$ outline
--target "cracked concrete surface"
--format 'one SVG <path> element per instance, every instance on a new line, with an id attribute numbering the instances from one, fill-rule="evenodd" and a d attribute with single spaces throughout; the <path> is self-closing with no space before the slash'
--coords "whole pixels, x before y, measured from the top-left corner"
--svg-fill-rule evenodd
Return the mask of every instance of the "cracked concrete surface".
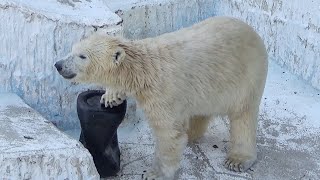
<path id="1" fill-rule="evenodd" d="M 244 179 L 257 179 L 262 180 L 285 179 L 307 179 L 316 180 L 320 178 L 320 91 L 314 89 L 306 83 L 280 67 L 274 63 L 270 62 L 266 88 L 260 108 L 260 112 L 258 128 L 258 160 L 254 166 L 244 173 L 237 173 L 226 170 L 222 164 L 226 156 L 228 148 L 229 137 L 228 128 L 229 124 L 227 119 L 223 118 L 218 118 L 213 121 L 204 137 L 194 144 L 188 146 L 185 150 L 184 155 L 177 178 L 182 180 L 203 179 L 221 179 L 226 180 L 233 179 L 237 180 Z M 119 128 L 119 137 L 121 152 L 121 170 L 118 176 L 109 179 L 134 180 L 141 179 L 142 172 L 151 166 L 153 149 L 154 150 L 151 132 L 141 110 L 137 110 L 140 118 L 124 125 Z"/>

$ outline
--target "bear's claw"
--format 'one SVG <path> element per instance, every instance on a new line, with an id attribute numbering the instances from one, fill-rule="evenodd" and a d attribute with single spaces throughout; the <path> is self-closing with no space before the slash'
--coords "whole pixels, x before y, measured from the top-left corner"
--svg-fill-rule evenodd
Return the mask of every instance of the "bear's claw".
<path id="1" fill-rule="evenodd" d="M 247 156 L 235 155 L 231 155 L 225 160 L 224 165 L 227 169 L 228 169 L 232 171 L 239 172 L 244 172 L 250 168 L 254 163 L 256 159 L 256 158 L 251 157 Z"/>
<path id="2" fill-rule="evenodd" d="M 123 103 L 123 102 L 126 98 L 126 94 L 124 92 L 120 91 L 118 91 L 106 90 L 106 93 L 102 95 L 100 102 L 100 103 L 105 105 L 105 107 L 109 107 L 111 108 L 115 106 L 117 106 Z"/>
<path id="3" fill-rule="evenodd" d="M 148 170 L 150 171 L 144 171 L 144 174 L 142 174 L 142 180 L 164 180 L 163 176 L 162 178 L 161 175 L 153 170 Z"/>

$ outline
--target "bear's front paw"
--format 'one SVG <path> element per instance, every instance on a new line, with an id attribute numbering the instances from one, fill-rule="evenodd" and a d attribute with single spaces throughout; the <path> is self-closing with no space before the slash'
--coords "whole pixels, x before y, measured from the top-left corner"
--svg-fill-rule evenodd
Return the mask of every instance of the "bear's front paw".
<path id="1" fill-rule="evenodd" d="M 103 94 L 101 98 L 100 103 L 105 105 L 105 107 L 109 107 L 111 108 L 115 106 L 117 106 L 123 103 L 123 102 L 126 98 L 126 94 L 124 92 L 120 91 L 115 91 L 109 90 L 111 91 L 108 91 L 104 94 Z"/>
<path id="2" fill-rule="evenodd" d="M 232 154 L 234 155 L 229 155 L 227 159 L 225 160 L 224 165 L 226 168 L 232 171 L 239 172 L 244 172 L 250 168 L 256 160 L 256 158 L 254 157 L 241 155 L 237 154 Z"/>

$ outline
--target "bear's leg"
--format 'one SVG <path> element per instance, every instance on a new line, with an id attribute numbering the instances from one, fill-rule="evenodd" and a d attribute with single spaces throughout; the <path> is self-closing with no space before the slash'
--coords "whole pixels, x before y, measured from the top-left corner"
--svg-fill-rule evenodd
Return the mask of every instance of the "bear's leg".
<path id="1" fill-rule="evenodd" d="M 256 147 L 256 137 L 257 121 L 258 111 L 255 109 L 251 109 L 240 113 L 236 113 L 229 115 L 230 123 L 231 127 L 230 128 L 230 132 L 231 148 L 228 154 L 228 156 L 225 162 L 225 167 L 231 170 L 238 172 L 243 172 L 250 168 L 256 160 L 257 156 Z"/>
<path id="2" fill-rule="evenodd" d="M 187 132 L 188 136 L 188 141 L 191 142 L 203 136 L 207 129 L 211 118 L 213 117 L 211 116 L 192 116 L 194 117 L 190 118 L 189 127 Z"/>
<path id="3" fill-rule="evenodd" d="M 105 105 L 105 107 L 109 107 L 111 108 L 115 106 L 117 106 L 123 103 L 123 102 L 126 98 L 126 96 L 125 92 L 121 91 L 112 90 L 110 89 L 106 89 L 106 93 L 102 95 L 100 102 L 100 103 Z"/>
<path id="4" fill-rule="evenodd" d="M 154 132 L 156 145 L 155 146 L 155 152 L 154 163 L 152 169 L 146 172 L 143 177 L 144 180 L 173 180 L 176 172 L 179 168 L 181 158 L 185 147 L 186 147 L 188 137 L 185 129 L 182 124 L 181 127 L 177 128 L 177 124 L 173 125 L 164 124 L 162 125 L 153 126 L 152 128 Z"/>

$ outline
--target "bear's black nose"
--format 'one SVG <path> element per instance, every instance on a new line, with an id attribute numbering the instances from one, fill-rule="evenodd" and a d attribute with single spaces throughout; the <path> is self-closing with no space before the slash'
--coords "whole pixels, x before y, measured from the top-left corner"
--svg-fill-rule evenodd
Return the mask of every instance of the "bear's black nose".
<path id="1" fill-rule="evenodd" d="M 57 71 L 61 71 L 62 69 L 62 64 L 58 62 L 57 63 L 56 62 L 54 66 L 56 67 Z"/>

